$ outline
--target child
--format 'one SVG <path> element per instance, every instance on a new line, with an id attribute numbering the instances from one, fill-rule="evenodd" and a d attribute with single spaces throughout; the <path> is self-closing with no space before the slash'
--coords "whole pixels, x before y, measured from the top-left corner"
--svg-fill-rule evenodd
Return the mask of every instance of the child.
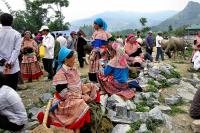
<path id="1" fill-rule="evenodd" d="M 62 47 L 59 53 L 58 60 L 59 65 L 58 70 L 53 80 L 53 85 L 56 86 L 56 90 L 57 90 L 54 96 L 55 97 L 52 106 L 50 114 L 50 118 L 51 120 L 50 124 L 59 127 L 64 127 L 75 130 L 75 133 L 79 133 L 81 128 L 83 127 L 85 123 L 89 123 L 90 121 L 90 116 L 89 107 L 86 103 L 96 99 L 97 95 L 96 92 L 97 88 L 94 84 L 90 83 L 86 84 L 82 84 L 80 79 L 80 75 L 78 71 L 74 66 L 75 60 L 74 52 L 72 50 Z M 40 123 L 42 122 L 41 118 L 39 119 Z"/>

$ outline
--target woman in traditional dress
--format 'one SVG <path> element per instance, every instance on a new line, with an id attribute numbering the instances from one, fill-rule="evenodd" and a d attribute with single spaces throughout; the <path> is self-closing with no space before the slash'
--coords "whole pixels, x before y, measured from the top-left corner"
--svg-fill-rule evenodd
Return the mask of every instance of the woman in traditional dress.
<path id="1" fill-rule="evenodd" d="M 109 62 L 107 66 L 100 72 L 98 77 L 101 88 L 103 90 L 109 94 L 112 95 L 112 94 L 116 94 L 123 97 L 125 99 L 130 99 L 134 97 L 135 93 L 136 92 L 132 89 L 130 89 L 130 87 L 128 84 L 128 67 L 127 62 L 126 60 L 127 56 L 123 47 L 121 47 L 119 43 L 114 42 L 110 51 L 110 52 L 113 57 Z"/>
<path id="2" fill-rule="evenodd" d="M 81 128 L 83 127 L 85 123 L 89 123 L 90 121 L 90 116 L 89 107 L 86 103 L 96 99 L 97 97 L 96 89 L 97 91 L 97 87 L 93 84 L 92 83 L 82 84 L 79 72 L 75 66 L 74 67 L 75 59 L 74 53 L 72 50 L 65 48 L 61 48 L 58 58 L 59 66 L 58 72 L 56 74 L 53 80 L 53 84 L 56 88 L 56 93 L 54 94 L 54 98 L 50 111 L 50 115 L 49 124 L 58 127 L 64 127 L 70 129 L 74 129 L 75 133 L 79 133 Z M 41 112 L 38 116 L 40 123 L 42 122 L 43 113 L 42 115 Z"/>
<path id="3" fill-rule="evenodd" d="M 30 31 L 26 31 L 24 34 L 24 40 L 23 38 L 21 49 L 23 56 L 22 55 L 21 71 L 23 78 L 29 80 L 27 81 L 32 82 L 33 79 L 37 79 L 43 74 L 38 61 L 37 62 L 38 48 L 36 42 L 32 39 L 31 38 L 31 33 Z"/>
<path id="4" fill-rule="evenodd" d="M 137 42 L 134 34 L 129 34 L 126 40 L 126 43 L 124 47 L 125 47 L 125 51 L 128 55 L 129 56 L 128 61 L 127 59 L 129 65 L 132 66 L 137 67 L 141 67 L 141 64 L 144 60 L 144 54 L 143 54 L 140 46 L 138 42 Z"/>
<path id="5" fill-rule="evenodd" d="M 89 77 L 90 81 L 94 81 L 97 82 L 97 74 L 99 70 L 100 66 L 99 61 L 100 58 L 104 58 L 104 60 L 107 60 L 107 55 L 105 54 L 107 51 L 107 49 L 108 39 L 112 37 L 112 35 L 110 33 L 106 32 L 107 28 L 107 25 L 105 21 L 101 18 L 97 18 L 94 22 L 94 26 L 95 32 L 93 34 L 92 39 L 93 37 L 92 45 L 93 49 L 90 54 L 89 69 Z M 104 55 L 104 57 L 101 56 Z"/>

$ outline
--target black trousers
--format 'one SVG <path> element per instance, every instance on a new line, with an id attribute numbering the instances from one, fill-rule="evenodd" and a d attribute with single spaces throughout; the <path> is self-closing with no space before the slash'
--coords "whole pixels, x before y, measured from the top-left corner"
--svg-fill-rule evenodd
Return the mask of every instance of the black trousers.
<path id="1" fill-rule="evenodd" d="M 146 52 L 150 54 L 152 57 L 153 48 L 147 49 L 149 48 L 146 48 Z"/>
<path id="2" fill-rule="evenodd" d="M 44 69 L 44 70 L 48 72 L 48 79 L 53 79 L 53 59 L 47 59 L 43 58 L 42 61 L 43 61 Z"/>
<path id="3" fill-rule="evenodd" d="M 18 74 L 19 72 L 12 74 L 8 74 L 4 75 L 5 79 L 5 85 L 6 85 L 14 89 L 15 91 L 17 89 L 18 79 Z"/>
<path id="4" fill-rule="evenodd" d="M 24 126 L 25 125 L 18 125 L 10 122 L 7 118 L 7 117 L 0 115 L 0 128 L 6 130 L 14 131 L 18 131 L 22 129 Z"/>
<path id="5" fill-rule="evenodd" d="M 83 68 L 84 66 L 84 61 L 83 57 L 85 56 L 81 55 L 78 54 L 78 59 L 80 67 Z"/>

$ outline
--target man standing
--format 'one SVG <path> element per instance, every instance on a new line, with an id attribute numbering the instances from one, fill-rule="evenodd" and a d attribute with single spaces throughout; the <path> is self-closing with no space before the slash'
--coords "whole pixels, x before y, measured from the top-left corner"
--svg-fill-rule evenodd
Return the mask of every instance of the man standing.
<path id="1" fill-rule="evenodd" d="M 72 50 L 75 51 L 76 50 L 77 36 L 76 32 L 74 31 L 73 30 L 70 34 L 71 38 L 70 37 L 69 42 L 67 48 Z"/>
<path id="2" fill-rule="evenodd" d="M 57 38 L 56 39 L 60 44 L 61 49 L 63 47 L 67 47 L 67 39 L 62 36 L 62 33 L 59 33 Z"/>
<path id="3" fill-rule="evenodd" d="M 5 82 L 6 80 L 5 85 L 6 85 L 16 90 L 17 89 L 18 77 L 18 73 L 20 70 L 18 57 L 20 52 L 21 44 L 21 37 L 20 33 L 19 33 L 11 27 L 13 20 L 13 16 L 7 13 L 5 13 L 0 16 L 0 21 L 2 25 L 2 27 L 0 30 L 0 72 L 4 72 Z"/>
<path id="4" fill-rule="evenodd" d="M 55 41 L 54 37 L 50 34 L 49 29 L 47 26 L 42 26 L 40 30 L 40 33 L 41 31 L 44 37 L 42 43 L 44 45 L 45 49 L 45 55 L 43 59 L 43 63 L 45 71 L 49 72 L 48 73 L 48 79 L 51 80 L 53 79 L 53 65 L 54 53 Z"/>
<path id="5" fill-rule="evenodd" d="M 152 57 L 153 47 L 154 39 L 153 38 L 152 31 L 149 31 L 146 39 L 146 52 L 150 54 Z"/>
<path id="6" fill-rule="evenodd" d="M 141 47 L 143 45 L 143 41 L 141 36 L 142 36 L 141 32 L 139 31 L 137 31 L 137 39 L 136 40 L 140 45 Z"/>
<path id="7" fill-rule="evenodd" d="M 162 62 L 164 60 L 164 56 L 161 44 L 162 39 L 163 41 L 162 32 L 158 32 L 156 38 L 156 44 L 157 52 L 156 56 L 156 60 L 157 62 L 160 56 L 161 56 Z"/>

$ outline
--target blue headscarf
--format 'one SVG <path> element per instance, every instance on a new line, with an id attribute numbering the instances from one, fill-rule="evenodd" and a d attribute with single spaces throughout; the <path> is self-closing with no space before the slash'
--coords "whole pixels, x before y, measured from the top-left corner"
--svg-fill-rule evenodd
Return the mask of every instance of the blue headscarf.
<path id="1" fill-rule="evenodd" d="M 61 68 L 62 64 L 62 63 L 65 59 L 70 53 L 72 50 L 68 49 L 69 48 L 62 47 L 59 52 L 58 57 L 58 69 L 56 70 L 59 70 Z"/>
<path id="2" fill-rule="evenodd" d="M 107 29 L 107 24 L 102 18 L 98 18 L 93 22 L 103 28 L 106 32 Z"/>

